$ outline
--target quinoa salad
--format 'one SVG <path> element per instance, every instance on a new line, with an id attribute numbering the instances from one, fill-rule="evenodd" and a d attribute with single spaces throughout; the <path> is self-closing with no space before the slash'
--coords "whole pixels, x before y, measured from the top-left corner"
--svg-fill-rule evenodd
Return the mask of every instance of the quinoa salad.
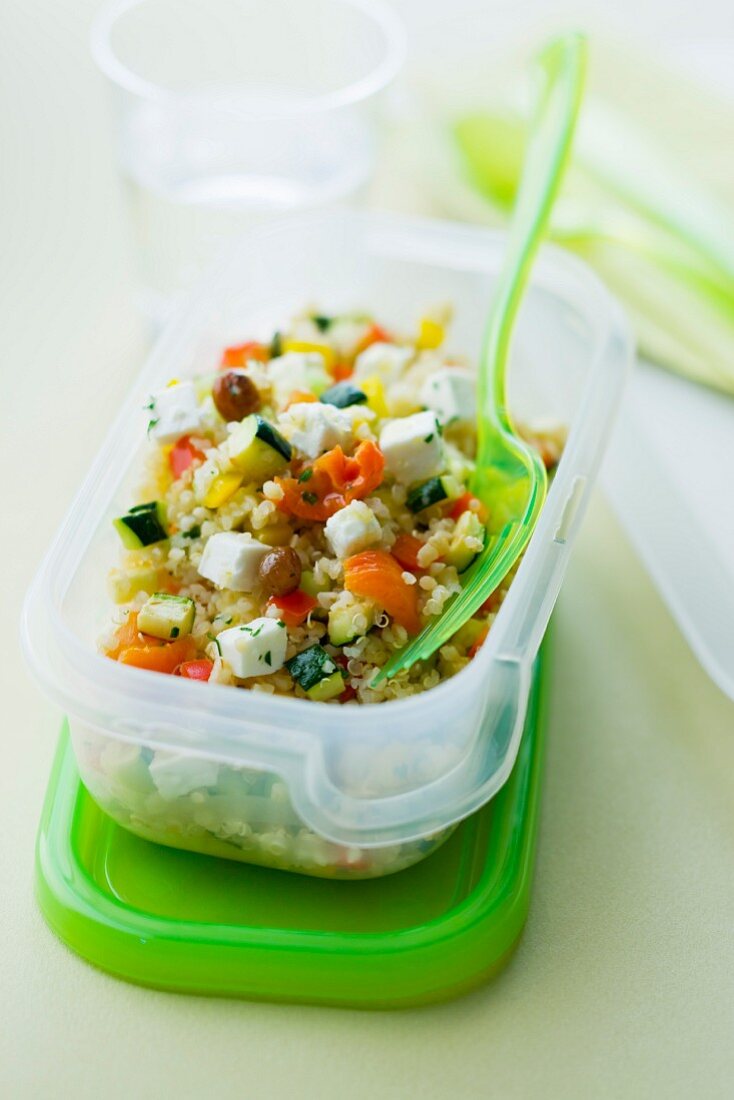
<path id="1" fill-rule="evenodd" d="M 375 673 L 460 591 L 463 574 L 486 545 L 488 516 L 471 489 L 476 443 L 475 379 L 472 364 L 443 349 L 450 314 L 444 308 L 425 315 L 409 331 L 397 332 L 368 315 L 329 315 L 308 310 L 290 320 L 266 342 L 251 341 L 225 348 L 209 374 L 171 383 L 150 397 L 139 430 L 148 437 L 146 461 L 136 497 L 114 523 L 120 538 L 120 556 L 108 579 L 115 606 L 99 650 L 120 663 L 202 681 L 336 705 L 383 702 L 430 689 L 468 665 L 486 638 L 511 579 L 432 657 L 374 686 Z M 524 432 L 551 470 L 559 460 L 564 432 L 556 427 L 529 426 Z"/>

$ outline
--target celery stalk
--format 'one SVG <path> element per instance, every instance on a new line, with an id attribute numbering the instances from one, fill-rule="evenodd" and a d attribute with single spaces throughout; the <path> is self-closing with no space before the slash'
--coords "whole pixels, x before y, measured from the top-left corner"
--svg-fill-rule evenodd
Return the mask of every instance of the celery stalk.
<path id="1" fill-rule="evenodd" d="M 635 322 L 641 350 L 649 358 L 696 381 L 734 394 L 734 237 L 730 216 L 708 193 L 675 182 L 681 172 L 643 142 L 617 114 L 598 106 L 591 112 L 580 135 L 569 180 L 551 223 L 551 237 L 584 257 L 625 302 Z M 484 112 L 464 116 L 454 125 L 453 136 L 461 173 L 482 201 L 480 208 L 458 178 L 450 188 L 452 210 L 474 218 L 479 214 L 492 221 L 503 220 L 511 204 L 522 158 L 524 125 L 517 120 Z"/>

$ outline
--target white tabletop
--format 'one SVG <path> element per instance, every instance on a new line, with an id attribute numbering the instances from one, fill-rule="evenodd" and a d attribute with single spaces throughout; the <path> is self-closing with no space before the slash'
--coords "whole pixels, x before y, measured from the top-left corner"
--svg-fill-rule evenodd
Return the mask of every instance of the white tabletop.
<path id="1" fill-rule="evenodd" d="M 492 984 L 452 1004 L 389 1015 L 170 996 L 126 985 L 90 968 L 54 939 L 41 920 L 32 895 L 34 836 L 60 718 L 29 681 L 15 643 L 22 594 L 141 359 L 145 339 L 130 300 L 127 247 L 103 93 L 87 55 L 86 26 L 94 5 L 87 0 L 38 0 L 6 10 L 0 44 L 1 337 L 3 354 L 2 440 L 6 519 L 3 544 L 7 638 L 0 667 L 7 710 L 0 752 L 0 803 L 3 827 L 0 854 L 0 988 L 5 1009 L 0 1035 L 0 1096 L 115 1097 L 402 1098 L 731 1096 L 734 1061 L 734 873 L 734 708 L 699 668 L 600 496 L 593 503 L 557 610 L 547 755 L 536 878 L 528 927 L 514 960 Z M 710 42 L 690 45 L 688 0 L 640 5 L 624 0 L 643 32 L 653 32 L 664 11 L 666 41 L 709 79 L 728 78 L 733 50 L 728 3 L 698 3 L 697 17 Z M 404 1 L 411 20 L 445 18 L 446 6 Z M 547 7 L 533 1 L 528 18 Z"/>

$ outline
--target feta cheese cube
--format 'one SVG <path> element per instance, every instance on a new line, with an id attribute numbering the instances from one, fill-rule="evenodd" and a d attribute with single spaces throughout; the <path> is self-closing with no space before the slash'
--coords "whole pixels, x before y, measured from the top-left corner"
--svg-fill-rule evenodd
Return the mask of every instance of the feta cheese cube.
<path id="1" fill-rule="evenodd" d="M 379 542 L 381 538 L 381 528 L 378 520 L 367 504 L 360 500 L 355 500 L 331 516 L 325 524 L 325 534 L 328 542 L 336 556 L 343 559 Z"/>
<path id="2" fill-rule="evenodd" d="M 182 382 L 168 387 L 154 395 L 151 400 L 149 430 L 150 437 L 163 444 L 173 443 L 182 435 L 195 432 L 201 429 L 203 418 L 203 412 L 199 406 L 194 385 L 190 382 Z"/>
<path id="3" fill-rule="evenodd" d="M 357 356 L 352 380 L 377 375 L 387 385 L 401 375 L 407 364 L 413 357 L 415 353 L 413 348 L 400 346 L 391 343 L 375 342 Z"/>
<path id="4" fill-rule="evenodd" d="M 206 543 L 198 568 L 200 575 L 211 581 L 216 587 L 229 589 L 238 592 L 252 592 L 260 585 L 258 571 L 261 561 L 272 548 L 256 540 L 250 533 L 221 532 L 210 536 Z"/>
<path id="5" fill-rule="evenodd" d="M 386 469 L 400 482 L 408 485 L 425 480 L 438 474 L 445 468 L 445 456 L 439 426 L 435 412 L 429 410 L 391 421 L 381 431 L 379 444 L 384 456 Z"/>
<path id="6" fill-rule="evenodd" d="M 436 412 L 440 422 L 445 425 L 453 421 L 473 421 L 476 417 L 476 378 L 469 369 L 457 367 L 444 367 L 436 371 L 427 378 L 421 389 L 420 397 L 423 404 Z"/>
<path id="7" fill-rule="evenodd" d="M 248 625 L 231 627 L 217 635 L 222 658 L 237 678 L 246 678 L 271 674 L 284 666 L 287 642 L 287 631 L 283 622 L 274 618 L 262 617 L 251 621 Z"/>
<path id="8" fill-rule="evenodd" d="M 325 368 L 323 356 L 316 352 L 298 352 L 292 351 L 271 360 L 268 366 L 268 376 L 276 406 L 282 407 L 286 405 L 294 391 L 308 391 L 317 395 L 331 384 L 331 380 Z"/>
<path id="9" fill-rule="evenodd" d="M 347 412 L 332 405 L 319 402 L 304 402 L 292 405 L 280 418 L 279 426 L 283 434 L 296 449 L 313 460 L 326 451 L 338 445 L 347 448 L 353 440 L 354 420 Z"/>
<path id="10" fill-rule="evenodd" d="M 218 776 L 219 766 L 217 762 L 191 755 L 160 750 L 155 752 L 153 759 L 149 765 L 149 773 L 160 795 L 167 800 L 172 800 L 186 795 L 197 789 L 215 786 Z"/>

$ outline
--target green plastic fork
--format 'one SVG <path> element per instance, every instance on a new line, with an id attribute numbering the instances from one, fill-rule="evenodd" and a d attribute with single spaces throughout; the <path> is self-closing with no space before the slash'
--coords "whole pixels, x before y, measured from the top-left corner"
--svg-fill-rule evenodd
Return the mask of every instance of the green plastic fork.
<path id="1" fill-rule="evenodd" d="M 485 547 L 465 575 L 463 587 L 440 616 L 390 659 L 373 680 L 374 685 L 431 656 L 477 611 L 507 575 L 527 546 L 546 496 L 547 475 L 540 457 L 516 434 L 508 408 L 506 378 L 510 338 L 525 287 L 567 163 L 584 85 L 587 49 L 585 36 L 571 33 L 550 42 L 537 57 L 536 64 L 540 79 L 536 115 L 532 126 L 517 199 L 509 230 L 508 242 L 484 338 L 477 389 L 478 421 L 478 454 L 472 490 L 485 505 L 489 515 Z"/>

